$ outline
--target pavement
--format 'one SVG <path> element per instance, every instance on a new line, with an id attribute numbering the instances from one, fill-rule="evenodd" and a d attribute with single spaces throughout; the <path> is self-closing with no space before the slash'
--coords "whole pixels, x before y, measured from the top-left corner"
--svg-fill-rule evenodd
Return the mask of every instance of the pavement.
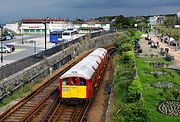
<path id="1" fill-rule="evenodd" d="M 150 38 L 153 38 L 151 39 L 155 41 L 155 42 L 159 41 L 160 48 L 169 48 L 169 54 L 174 56 L 175 58 L 174 66 L 175 65 L 180 67 L 180 50 L 176 50 L 175 47 L 176 46 L 171 46 L 165 43 L 161 42 L 159 38 L 157 37 L 152 33 L 150 33 Z"/>
<path id="2" fill-rule="evenodd" d="M 148 45 L 148 41 L 144 39 L 145 38 L 140 39 L 139 43 L 141 47 L 142 51 L 142 54 L 139 56 L 143 56 L 147 57 L 146 56 L 150 57 L 151 53 L 152 54 L 157 57 L 165 57 L 160 54 L 161 50 L 159 49 L 164 48 L 169 48 L 169 54 L 175 57 L 175 61 L 173 61 L 173 64 L 169 65 L 168 68 L 179 70 L 180 70 L 180 50 L 177 51 L 175 48 L 175 46 L 171 46 L 165 43 L 161 42 L 159 38 L 155 36 L 156 35 L 152 32 L 148 34 L 150 35 L 149 36 L 153 42 L 154 40 L 155 44 L 158 40 L 159 44 L 159 46 L 156 50 L 156 48 L 151 48 L 151 45 Z"/>
<path id="3" fill-rule="evenodd" d="M 139 43 L 141 47 L 142 51 L 143 52 L 139 55 L 143 57 L 145 56 L 146 57 L 150 57 L 151 53 L 152 54 L 155 56 L 162 57 L 160 54 L 160 48 L 151 48 L 151 45 L 148 44 L 148 41 L 143 38 L 141 39 L 140 39 Z"/>

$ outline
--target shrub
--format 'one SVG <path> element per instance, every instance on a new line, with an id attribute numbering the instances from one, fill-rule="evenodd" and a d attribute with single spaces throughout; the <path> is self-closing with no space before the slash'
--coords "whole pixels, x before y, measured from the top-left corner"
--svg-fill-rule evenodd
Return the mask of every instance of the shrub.
<path id="1" fill-rule="evenodd" d="M 135 77 L 133 81 L 130 85 L 128 89 L 128 92 L 129 102 L 134 102 L 138 100 L 140 100 L 142 92 L 142 87 L 140 82 L 139 77 Z"/>
<path id="2" fill-rule="evenodd" d="M 138 103 L 133 103 L 129 104 L 126 104 L 123 108 L 121 112 L 122 115 L 126 122 L 147 122 L 148 120 L 148 112 L 147 110 L 142 104 Z"/>

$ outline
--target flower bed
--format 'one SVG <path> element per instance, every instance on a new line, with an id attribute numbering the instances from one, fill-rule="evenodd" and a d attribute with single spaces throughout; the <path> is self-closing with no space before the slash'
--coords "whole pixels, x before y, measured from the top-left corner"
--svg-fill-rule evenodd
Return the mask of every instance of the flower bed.
<path id="1" fill-rule="evenodd" d="M 180 102 L 176 101 L 165 101 L 161 103 L 160 103 L 158 107 L 158 110 L 162 113 L 166 115 L 176 116 L 180 116 Z"/>

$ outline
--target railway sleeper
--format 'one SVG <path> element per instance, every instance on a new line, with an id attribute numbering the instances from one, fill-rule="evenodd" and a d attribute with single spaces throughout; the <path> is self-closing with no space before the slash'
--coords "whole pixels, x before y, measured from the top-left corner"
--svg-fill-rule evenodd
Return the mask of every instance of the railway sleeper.
<path id="1" fill-rule="evenodd" d="M 17 111 L 12 115 L 17 114 L 22 114 L 20 115 L 24 114 L 27 114 L 27 112 L 25 111 Z"/>
<path id="2" fill-rule="evenodd" d="M 22 114 L 18 113 L 15 113 L 9 117 L 16 117 L 23 118 L 26 113 L 24 114 L 20 113 Z"/>
<path id="3" fill-rule="evenodd" d="M 29 108 L 24 108 L 26 107 L 18 109 L 18 111 L 23 111 L 28 112 L 32 110 Z"/>
<path id="4" fill-rule="evenodd" d="M 18 122 L 20 121 L 16 118 L 12 118 L 8 119 L 2 121 L 4 122 Z"/>
<path id="5" fill-rule="evenodd" d="M 29 103 L 27 104 L 25 104 L 24 107 L 35 107 L 37 105 L 35 104 L 34 104 L 30 103 L 32 104 Z"/>

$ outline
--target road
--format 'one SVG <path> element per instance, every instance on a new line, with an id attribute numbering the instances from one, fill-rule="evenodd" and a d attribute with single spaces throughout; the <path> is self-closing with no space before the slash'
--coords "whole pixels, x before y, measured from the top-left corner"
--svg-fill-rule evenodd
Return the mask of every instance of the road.
<path id="1" fill-rule="evenodd" d="M 32 55 L 35 53 L 37 53 L 44 50 L 45 48 L 45 39 L 44 35 L 38 35 L 34 36 L 23 36 L 23 45 L 22 42 L 22 37 L 20 36 L 16 38 L 18 39 L 6 41 L 3 41 L 3 44 L 13 44 L 15 47 L 15 51 L 11 53 L 3 53 L 3 63 L 0 63 L 0 67 L 7 64 L 11 63 L 24 58 Z M 47 40 L 46 45 L 47 49 L 52 48 L 52 47 L 56 45 L 55 44 L 50 42 L 49 40 L 49 36 L 48 34 L 46 38 Z M 83 34 L 78 34 L 77 38 L 80 38 L 78 37 L 85 35 Z M 29 43 L 31 42 L 34 41 L 36 42 L 36 46 L 35 43 Z"/>

